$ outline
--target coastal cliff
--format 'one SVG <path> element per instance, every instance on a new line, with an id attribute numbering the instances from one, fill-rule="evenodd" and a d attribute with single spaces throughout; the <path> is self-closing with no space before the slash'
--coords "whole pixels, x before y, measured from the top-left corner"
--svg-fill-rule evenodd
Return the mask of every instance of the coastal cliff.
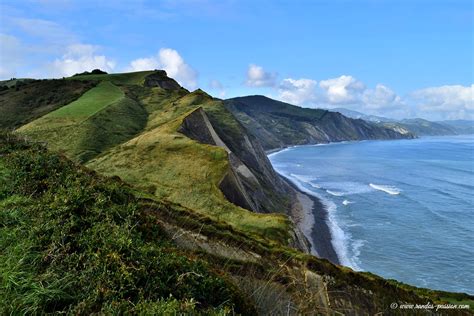
<path id="1" fill-rule="evenodd" d="M 259 213 L 283 212 L 291 216 L 289 211 L 292 207 L 294 193 L 291 189 L 275 172 L 260 145 L 253 137 L 249 137 L 241 127 L 232 120 L 228 113 L 222 112 L 221 115 L 228 115 L 227 120 L 234 124 L 233 128 L 237 130 L 237 137 L 225 132 L 226 128 L 232 128 L 230 125 L 218 120 L 215 113 L 211 110 L 210 112 L 214 120 L 214 125 L 210 121 L 205 111 L 200 107 L 187 116 L 178 131 L 193 139 L 202 143 L 218 146 L 225 149 L 228 155 L 229 163 L 229 169 L 219 184 L 220 189 L 229 201 L 243 208 Z M 310 251 L 308 242 L 296 224 L 293 228 L 291 235 L 290 245 L 307 253 Z M 218 127 L 218 133 L 215 129 L 214 126 Z"/>
<path id="2" fill-rule="evenodd" d="M 327 110 L 303 108 L 261 96 L 247 96 L 225 100 L 225 105 L 246 128 L 251 133 L 259 139 L 265 151 L 296 145 L 313 144 L 357 140 L 409 139 L 416 137 L 410 133 L 403 133 L 359 119 L 351 119 L 337 112 L 332 112 Z"/>

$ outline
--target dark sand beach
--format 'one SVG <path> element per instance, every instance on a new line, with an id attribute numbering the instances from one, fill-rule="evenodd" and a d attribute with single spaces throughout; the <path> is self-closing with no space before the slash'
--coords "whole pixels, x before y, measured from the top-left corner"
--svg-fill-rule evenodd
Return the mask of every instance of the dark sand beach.
<path id="1" fill-rule="evenodd" d="M 333 246 L 331 233 L 327 221 L 328 215 L 328 211 L 319 199 L 301 191 L 289 180 L 283 177 L 282 178 L 293 187 L 296 192 L 298 203 L 293 209 L 292 214 L 293 219 L 310 243 L 311 245 L 311 253 L 319 257 L 325 258 L 336 264 L 340 264 L 337 254 Z"/>

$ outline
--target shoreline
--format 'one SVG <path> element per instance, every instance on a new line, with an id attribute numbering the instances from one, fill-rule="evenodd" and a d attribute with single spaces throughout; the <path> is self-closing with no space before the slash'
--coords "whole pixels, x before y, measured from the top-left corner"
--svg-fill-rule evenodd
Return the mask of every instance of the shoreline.
<path id="1" fill-rule="evenodd" d="M 341 264 L 332 242 L 332 236 L 328 222 L 328 211 L 318 198 L 301 191 L 293 182 L 282 175 L 278 173 L 279 176 L 289 185 L 295 190 L 297 204 L 292 209 L 292 216 L 297 226 L 304 235 L 310 244 L 311 248 L 311 254 L 326 259 L 335 264 Z"/>
<path id="2" fill-rule="evenodd" d="M 297 226 L 310 244 L 310 253 L 318 257 L 327 259 L 332 263 L 340 265 L 341 263 L 338 255 L 333 244 L 333 237 L 328 223 L 329 217 L 328 211 L 320 199 L 302 191 L 290 180 L 275 170 L 279 177 L 293 189 L 296 194 L 296 202 L 291 211 L 291 215 Z M 266 151 L 267 158 L 271 155 L 295 146 L 286 146 Z"/>

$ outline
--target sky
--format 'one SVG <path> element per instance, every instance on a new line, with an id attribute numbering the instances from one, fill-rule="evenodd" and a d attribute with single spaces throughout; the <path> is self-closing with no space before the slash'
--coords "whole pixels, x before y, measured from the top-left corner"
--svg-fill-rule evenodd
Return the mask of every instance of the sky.
<path id="1" fill-rule="evenodd" d="M 177 0 L 173 1 L 89 0 L 0 0 L 0 80 L 15 77 L 51 78 L 68 76 L 97 68 L 110 72 L 122 72 L 152 69 L 163 69 L 189 90 L 200 88 L 219 98 L 259 94 L 300 106 L 315 108 L 345 108 L 369 114 L 398 118 L 420 117 L 433 120 L 456 119 L 474 119 L 473 50 L 474 33 L 473 2 L 469 0 L 349 0 L 279 1 Z"/>

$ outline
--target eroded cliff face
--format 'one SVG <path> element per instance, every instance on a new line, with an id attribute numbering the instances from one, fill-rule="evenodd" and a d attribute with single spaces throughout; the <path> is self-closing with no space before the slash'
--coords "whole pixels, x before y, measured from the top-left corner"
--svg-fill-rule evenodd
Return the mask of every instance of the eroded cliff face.
<path id="1" fill-rule="evenodd" d="M 206 113 L 202 108 L 198 108 L 184 119 L 179 131 L 190 138 L 203 143 L 224 148 L 228 152 L 229 170 L 219 184 L 220 189 L 229 201 L 248 210 L 260 213 L 280 212 L 290 215 L 289 211 L 292 207 L 295 197 L 295 191 L 283 181 L 275 172 L 259 143 L 252 137 L 246 134 L 243 129 L 239 131 L 239 140 L 234 137 L 230 139 L 230 135 L 225 134 L 223 125 L 215 129 Z M 305 252 L 309 253 L 308 241 L 294 224 L 294 230 L 290 241 L 290 245 Z"/>
<path id="2" fill-rule="evenodd" d="M 264 149 L 269 150 L 295 145 L 312 144 L 356 140 L 402 139 L 415 137 L 410 133 L 404 133 L 359 119 L 351 119 L 339 113 L 320 109 L 314 109 L 302 108 L 261 96 L 248 96 L 225 100 L 225 107 L 245 126 L 249 132 L 259 139 Z"/>
<path id="3" fill-rule="evenodd" d="M 162 70 L 156 70 L 156 71 L 146 77 L 144 81 L 144 86 L 147 87 L 159 87 L 168 90 L 179 90 L 183 88 L 173 79 L 167 76 L 167 75 L 166 71 Z"/>

